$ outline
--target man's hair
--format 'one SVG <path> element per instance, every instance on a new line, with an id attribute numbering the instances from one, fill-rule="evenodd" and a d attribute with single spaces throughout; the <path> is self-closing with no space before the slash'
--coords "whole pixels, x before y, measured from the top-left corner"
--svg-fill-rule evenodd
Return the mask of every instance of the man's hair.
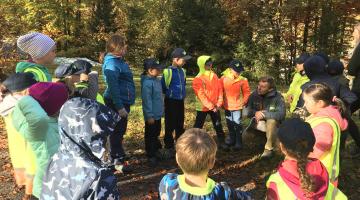
<path id="1" fill-rule="evenodd" d="M 217 146 L 214 140 L 205 130 L 196 128 L 192 128 L 187 130 L 176 142 L 176 150 L 177 160 L 178 164 L 184 173 L 192 174 L 196 175 L 208 171 L 210 166 L 215 161 L 215 157 L 217 149 Z"/>
<path id="2" fill-rule="evenodd" d="M 269 88 L 271 89 L 275 88 L 275 81 L 273 77 L 269 76 L 264 76 L 260 78 L 259 81 L 260 82 L 267 82 L 269 84 Z"/>

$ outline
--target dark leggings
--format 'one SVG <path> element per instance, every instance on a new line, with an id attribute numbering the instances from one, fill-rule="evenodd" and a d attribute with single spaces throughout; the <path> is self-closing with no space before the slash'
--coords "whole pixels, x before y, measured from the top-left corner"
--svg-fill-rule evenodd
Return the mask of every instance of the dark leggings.
<path id="1" fill-rule="evenodd" d="M 220 112 L 219 111 L 215 112 L 211 111 L 197 111 L 196 119 L 195 121 L 194 128 L 198 128 L 202 129 L 206 119 L 207 115 L 209 114 L 211 118 L 213 125 L 217 135 L 219 138 L 223 138 L 224 137 L 224 133 L 223 128 L 221 122 Z"/>
<path id="2" fill-rule="evenodd" d="M 112 159 L 124 159 L 125 155 L 125 151 L 124 151 L 122 143 L 123 141 L 123 137 L 126 132 L 128 120 L 127 116 L 126 118 L 121 118 L 121 119 L 116 126 L 115 129 L 114 133 L 110 136 L 110 154 Z M 117 109 L 116 108 L 111 99 L 104 98 L 106 99 L 104 99 L 106 106 L 107 106 L 118 113 Z M 128 104 L 124 104 L 125 111 L 126 110 L 129 114 L 130 110 L 130 105 Z"/>

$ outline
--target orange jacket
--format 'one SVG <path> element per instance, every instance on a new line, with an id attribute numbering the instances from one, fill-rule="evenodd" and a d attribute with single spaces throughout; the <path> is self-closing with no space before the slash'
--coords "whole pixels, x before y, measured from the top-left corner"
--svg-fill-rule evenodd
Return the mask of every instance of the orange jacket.
<path id="1" fill-rule="evenodd" d="M 243 108 L 247 103 L 251 92 L 250 89 L 249 84 L 247 79 L 241 76 L 240 76 L 236 78 L 230 73 L 224 73 L 220 80 L 223 88 L 224 98 L 224 103 L 223 105 L 225 110 L 239 110 Z"/>
<path id="2" fill-rule="evenodd" d="M 208 111 L 213 109 L 216 107 L 221 107 L 223 102 L 223 96 L 222 87 L 219 79 L 215 73 L 213 71 L 209 70 L 201 70 L 204 69 L 205 62 L 211 57 L 207 56 L 200 56 L 198 59 L 198 65 L 200 69 L 199 73 L 193 80 L 192 86 L 194 90 L 196 97 L 196 110 L 199 111 Z"/>

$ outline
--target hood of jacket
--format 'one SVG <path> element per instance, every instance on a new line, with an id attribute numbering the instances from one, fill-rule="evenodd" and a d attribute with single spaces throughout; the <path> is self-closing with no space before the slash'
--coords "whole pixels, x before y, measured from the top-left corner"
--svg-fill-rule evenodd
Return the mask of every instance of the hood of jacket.
<path id="1" fill-rule="evenodd" d="M 116 124 L 119 122 L 120 118 L 117 113 L 105 106 L 96 102 L 95 100 L 78 97 L 69 100 L 64 104 L 60 112 L 59 119 L 59 131 L 61 140 L 60 151 L 66 151 L 81 155 L 85 152 L 91 153 L 100 159 L 104 156 L 107 136 L 113 134 Z"/>
<path id="2" fill-rule="evenodd" d="M 24 72 L 24 70 L 30 67 L 34 67 L 35 66 L 39 67 L 43 67 L 42 65 L 27 61 L 21 61 L 17 63 L 16 68 L 16 72 Z"/>
<path id="3" fill-rule="evenodd" d="M 324 59 L 319 56 L 311 56 L 304 64 L 304 70 L 309 79 L 312 80 L 319 77 L 327 77 L 328 75 L 326 71 L 326 64 L 324 60 Z"/>
<path id="4" fill-rule="evenodd" d="M 7 94 L 9 95 L 6 95 L 0 104 L 0 115 L 4 117 L 8 116 L 12 111 L 19 99 L 24 96 L 18 95 L 13 95 Z"/>
<path id="5" fill-rule="evenodd" d="M 199 72 L 197 76 L 200 76 L 204 74 L 208 71 L 210 72 L 210 70 L 206 70 L 205 67 L 205 65 L 206 61 L 210 59 L 212 57 L 205 55 L 201 56 L 197 59 L 197 64 L 199 68 Z"/>
<path id="6" fill-rule="evenodd" d="M 346 129 L 348 125 L 348 123 L 346 119 L 342 117 L 340 112 L 339 111 L 336 106 L 333 106 L 331 105 L 321 109 L 319 112 L 314 115 L 315 117 L 318 116 L 324 116 L 329 117 L 335 120 L 339 124 L 340 128 L 342 131 Z"/>

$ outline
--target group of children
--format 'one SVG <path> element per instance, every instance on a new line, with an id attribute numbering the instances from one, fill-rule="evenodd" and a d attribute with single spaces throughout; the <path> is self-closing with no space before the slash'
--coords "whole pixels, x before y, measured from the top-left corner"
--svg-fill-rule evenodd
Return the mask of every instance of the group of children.
<path id="1" fill-rule="evenodd" d="M 123 36 L 113 35 L 106 44 L 106 52 L 101 58 L 103 63 L 102 70 L 106 84 L 106 88 L 103 96 L 99 94 L 98 73 L 91 70 L 91 64 L 82 60 L 60 66 L 55 70 L 56 82 L 52 82 L 52 77 L 46 67 L 52 63 L 55 57 L 55 42 L 49 37 L 40 33 L 31 33 L 20 37 L 18 41 L 18 47 L 30 56 L 30 60 L 19 62 L 16 67 L 16 73 L 9 76 L 2 84 L 3 99 L 0 105 L 0 113 L 5 119 L 8 138 L 10 155 L 14 169 L 16 184 L 26 186 L 24 199 L 120 199 L 113 170 L 117 170 L 125 173 L 132 169 L 126 163 L 126 155 L 122 145 L 123 137 L 126 132 L 130 107 L 135 103 L 135 87 L 132 71 L 124 59 L 127 49 L 126 41 Z M 213 70 L 213 61 L 210 56 L 203 55 L 196 60 L 200 71 L 191 83 L 196 97 L 196 117 L 194 128 L 184 131 L 186 84 L 186 71 L 182 67 L 191 57 L 183 48 L 176 48 L 171 55 L 171 66 L 166 68 L 154 58 L 144 59 L 144 72 L 141 76 L 141 94 L 145 125 L 145 148 L 149 163 L 154 167 L 161 159 L 174 157 L 184 174 L 166 174 L 158 187 L 161 200 L 180 199 L 252 199 L 249 193 L 232 189 L 225 183 L 218 183 L 208 177 L 209 170 L 214 166 L 217 148 L 238 150 L 243 149 L 241 115 L 250 95 L 249 83 L 241 74 L 245 69 L 239 60 L 232 60 L 220 79 Z M 333 89 L 325 84 L 315 83 L 303 89 L 303 85 L 307 80 L 308 68 L 317 68 L 324 63 L 316 55 L 311 57 L 302 57 L 303 69 L 299 65 L 298 72 L 294 79 L 297 83 L 290 86 L 292 91 L 287 94 L 292 110 L 297 109 L 293 102 L 302 97 L 307 111 L 311 114 L 305 122 L 298 119 L 285 120 L 276 132 L 280 142 L 280 150 L 285 156 L 276 173 L 270 176 L 267 185 L 267 199 L 347 199 L 337 188 L 339 171 L 339 151 L 341 131 L 347 129 L 347 121 L 338 108 L 344 107 L 340 100 L 335 97 Z M 217 136 L 217 145 L 210 135 L 201 129 L 209 113 Z M 229 132 L 227 139 L 221 124 L 220 111 L 223 107 Z M 164 114 L 165 120 L 164 150 L 159 139 L 161 128 L 161 119 Z M 110 162 L 104 161 L 107 138 L 110 143 Z M 161 81 L 157 77 L 162 73 Z"/>

